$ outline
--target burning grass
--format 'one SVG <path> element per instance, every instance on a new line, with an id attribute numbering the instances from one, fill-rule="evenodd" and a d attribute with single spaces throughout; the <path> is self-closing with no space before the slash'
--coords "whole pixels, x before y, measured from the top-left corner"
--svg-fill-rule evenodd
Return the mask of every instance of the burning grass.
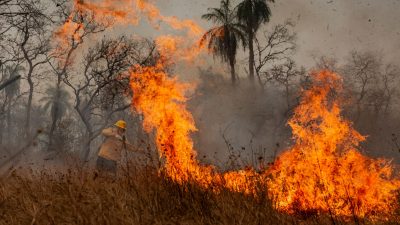
<path id="1" fill-rule="evenodd" d="M 302 92 L 302 99 L 288 123 L 292 129 L 293 137 L 295 144 L 275 161 L 273 167 L 267 171 L 273 177 L 269 183 L 269 190 L 276 196 L 279 203 L 278 207 L 282 210 L 291 213 L 298 211 L 317 211 L 328 212 L 335 215 L 349 217 L 356 215 L 363 218 L 367 217 L 373 219 L 384 219 L 391 216 L 397 200 L 396 195 L 400 188 L 400 181 L 394 165 L 387 160 L 370 158 L 360 153 L 360 143 L 366 139 L 352 127 L 352 123 L 341 116 L 341 105 L 340 96 L 342 88 L 342 81 L 340 75 L 327 71 L 321 71 L 313 75 L 313 86 Z"/>
<path id="2" fill-rule="evenodd" d="M 194 182 L 187 182 L 183 184 L 178 184 L 166 176 L 159 174 L 155 168 L 136 168 L 115 179 L 109 176 L 102 176 L 95 172 L 88 169 L 83 171 L 71 170 L 65 173 L 55 173 L 43 172 L 37 173 L 24 171 L 14 172 L 7 178 L 3 179 L 0 184 L 0 224 L 156 224 L 294 224 L 332 224 L 332 220 L 329 216 L 303 215 L 296 217 L 281 214 L 274 210 L 271 201 L 265 199 L 258 200 L 248 196 L 225 189 L 217 193 L 208 189 L 204 189 Z M 397 224 L 394 222 L 388 222 L 384 224 Z M 336 218 L 335 223 L 340 224 Z M 364 224 L 370 224 L 366 220 Z"/>

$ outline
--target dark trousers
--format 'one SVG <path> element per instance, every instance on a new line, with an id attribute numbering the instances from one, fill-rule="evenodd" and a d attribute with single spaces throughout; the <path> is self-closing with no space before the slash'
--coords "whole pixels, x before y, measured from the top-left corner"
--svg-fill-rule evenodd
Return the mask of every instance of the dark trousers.
<path id="1" fill-rule="evenodd" d="M 117 162 L 112 160 L 107 159 L 100 156 L 99 156 L 97 160 L 96 166 L 99 171 L 103 171 L 110 172 L 116 174 L 117 170 Z"/>

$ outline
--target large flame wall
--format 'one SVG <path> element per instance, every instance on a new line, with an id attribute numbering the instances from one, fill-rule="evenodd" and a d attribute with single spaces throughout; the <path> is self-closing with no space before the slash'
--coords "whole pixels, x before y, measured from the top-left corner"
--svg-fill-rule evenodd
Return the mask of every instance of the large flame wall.
<path id="1" fill-rule="evenodd" d="M 224 187 L 234 191 L 257 195 L 259 185 L 263 186 L 269 197 L 273 199 L 278 209 L 289 213 L 312 212 L 324 212 L 342 216 L 381 217 L 389 216 L 396 204 L 396 193 L 400 186 L 399 180 L 393 178 L 393 170 L 390 164 L 382 159 L 374 160 L 360 154 L 356 149 L 365 138 L 352 128 L 350 123 L 340 116 L 340 104 L 338 96 L 341 90 L 341 80 L 338 75 L 327 71 L 322 71 L 313 75 L 313 85 L 310 89 L 303 91 L 302 101 L 295 111 L 293 117 L 288 121 L 293 131 L 294 146 L 282 154 L 274 164 L 266 171 L 257 172 L 251 169 L 221 174 L 209 166 L 201 166 L 196 159 L 196 152 L 193 148 L 193 143 L 190 137 L 190 133 L 196 130 L 192 116 L 186 109 L 184 91 L 188 86 L 180 84 L 175 78 L 169 78 L 163 70 L 162 64 L 155 67 L 135 68 L 132 73 L 131 85 L 135 95 L 133 102 L 135 109 L 144 115 L 144 126 L 148 132 L 155 128 L 157 145 L 161 155 L 166 157 L 166 171 L 174 179 L 179 182 L 193 180 L 205 187 Z"/>

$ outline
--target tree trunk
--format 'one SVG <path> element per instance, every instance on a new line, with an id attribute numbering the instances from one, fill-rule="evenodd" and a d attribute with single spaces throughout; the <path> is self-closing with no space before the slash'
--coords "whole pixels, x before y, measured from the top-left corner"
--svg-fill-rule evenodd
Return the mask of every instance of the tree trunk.
<path id="1" fill-rule="evenodd" d="M 88 115 L 87 112 L 84 112 L 80 111 L 79 104 L 78 102 L 78 105 L 75 105 L 75 108 L 83 123 L 85 127 L 86 131 L 86 135 L 84 138 L 84 144 L 81 155 L 82 156 L 84 161 L 87 162 L 89 159 L 91 148 L 91 143 L 95 137 L 95 133 L 90 123 L 90 119 L 89 119 L 85 116 Z"/>
<path id="2" fill-rule="evenodd" d="M 289 89 L 289 85 L 287 82 L 285 85 L 286 99 L 287 107 L 288 113 L 290 109 L 290 96 Z"/>
<path id="3" fill-rule="evenodd" d="M 230 59 L 229 61 L 231 73 L 231 80 L 233 85 L 236 85 L 236 75 L 235 68 L 235 64 L 234 60 Z"/>
<path id="4" fill-rule="evenodd" d="M 249 78 L 251 82 L 254 82 L 254 48 L 253 43 L 254 35 L 252 31 L 249 31 L 248 37 L 249 41 Z"/>
<path id="5" fill-rule="evenodd" d="M 84 156 L 83 158 L 86 163 L 89 159 L 91 148 L 92 136 L 93 136 L 92 132 L 88 131 L 90 132 L 87 135 L 87 137 L 85 141 L 84 152 Z"/>
<path id="6" fill-rule="evenodd" d="M 52 122 L 51 127 L 49 133 L 49 140 L 48 149 L 49 151 L 54 150 L 53 147 L 53 143 L 54 133 L 56 128 L 57 122 L 57 118 L 56 114 L 58 109 L 56 108 L 59 108 L 55 105 L 54 104 L 53 108 L 55 109 L 51 110 L 55 112 L 52 112 Z"/>
<path id="7" fill-rule="evenodd" d="M 13 140 L 12 135 L 12 130 L 13 130 L 11 126 L 11 98 L 7 99 L 8 102 L 7 103 L 7 137 L 6 135 L 7 139 L 7 143 L 5 143 L 9 145 L 11 144 L 11 140 Z"/>
<path id="8" fill-rule="evenodd" d="M 34 85 L 30 74 L 28 77 L 29 91 L 27 107 L 26 118 L 26 123 L 25 128 L 26 136 L 28 139 L 29 141 L 31 134 L 31 113 L 32 101 L 33 97 Z"/>
<path id="9" fill-rule="evenodd" d="M 0 127 L 1 125 L 0 130 L 0 146 L 1 146 L 5 147 L 3 145 L 3 140 L 4 132 L 5 128 L 4 130 L 5 125 L 4 127 L 4 122 L 5 122 L 3 118 L 1 118 L 0 123 Z"/>
<path id="10" fill-rule="evenodd" d="M 49 138 L 48 151 L 53 150 L 53 141 L 54 131 L 55 131 L 58 120 L 58 116 L 59 112 L 58 105 L 60 97 L 61 80 L 60 76 L 58 79 L 56 92 L 56 96 L 54 100 L 51 112 L 52 122 L 49 133 Z"/>
<path id="11" fill-rule="evenodd" d="M 52 121 L 51 127 L 49 133 L 49 140 L 48 149 L 49 151 L 53 150 L 53 139 L 54 133 L 56 126 L 57 120 L 53 118 Z"/>

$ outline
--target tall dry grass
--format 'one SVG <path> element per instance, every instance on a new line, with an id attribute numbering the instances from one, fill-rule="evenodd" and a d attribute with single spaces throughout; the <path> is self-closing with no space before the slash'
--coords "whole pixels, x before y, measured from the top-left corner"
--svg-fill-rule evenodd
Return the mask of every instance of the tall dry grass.
<path id="1" fill-rule="evenodd" d="M 0 181 L 0 224 L 14 225 L 27 224 L 155 224 L 183 224 L 187 225 L 220 224 L 230 225 L 235 224 L 251 225 L 270 224 L 333 224 L 332 218 L 324 216 L 309 215 L 301 217 L 293 217 L 281 214 L 274 210 L 271 203 L 265 200 L 259 200 L 226 190 L 217 194 L 211 191 L 204 190 L 193 184 L 189 183 L 182 185 L 177 184 L 161 174 L 154 167 L 145 167 L 137 168 L 131 167 L 129 171 L 122 172 L 117 178 L 89 169 L 76 169 L 63 172 L 53 172 L 47 171 L 35 172 L 27 170 L 14 171 Z M 335 217 L 334 224 L 348 224 L 339 220 Z M 385 224 L 399 224 L 394 221 Z M 360 221 L 365 224 L 371 224 L 365 221 Z M 348 221 L 350 225 L 355 221 Z"/>

